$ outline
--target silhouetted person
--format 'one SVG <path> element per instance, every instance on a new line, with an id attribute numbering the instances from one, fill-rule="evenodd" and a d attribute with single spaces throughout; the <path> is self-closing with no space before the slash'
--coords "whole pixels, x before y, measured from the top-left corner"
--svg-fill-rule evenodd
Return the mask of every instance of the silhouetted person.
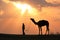
<path id="1" fill-rule="evenodd" d="M 23 22 L 22 29 L 23 35 L 25 35 L 24 29 L 25 31 L 25 26 Z"/>

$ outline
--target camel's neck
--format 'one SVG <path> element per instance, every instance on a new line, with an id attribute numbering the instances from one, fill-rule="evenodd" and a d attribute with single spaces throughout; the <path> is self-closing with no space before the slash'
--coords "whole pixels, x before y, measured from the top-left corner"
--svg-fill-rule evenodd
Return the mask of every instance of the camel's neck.
<path id="1" fill-rule="evenodd" d="M 36 24 L 38 23 L 34 21 L 36 20 L 32 20 L 33 23 Z"/>

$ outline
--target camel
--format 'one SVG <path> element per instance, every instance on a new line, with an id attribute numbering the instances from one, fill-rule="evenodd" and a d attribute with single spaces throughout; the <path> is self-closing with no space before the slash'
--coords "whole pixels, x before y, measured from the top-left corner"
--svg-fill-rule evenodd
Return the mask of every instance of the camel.
<path id="1" fill-rule="evenodd" d="M 48 33 L 49 36 L 49 22 L 46 20 L 41 20 L 37 22 L 34 22 L 36 21 L 32 18 L 31 17 L 32 22 L 36 25 L 38 25 L 39 33 L 40 36 L 40 31 L 42 36 L 42 27 L 45 26 L 46 26 L 46 33 L 44 34 Z"/>

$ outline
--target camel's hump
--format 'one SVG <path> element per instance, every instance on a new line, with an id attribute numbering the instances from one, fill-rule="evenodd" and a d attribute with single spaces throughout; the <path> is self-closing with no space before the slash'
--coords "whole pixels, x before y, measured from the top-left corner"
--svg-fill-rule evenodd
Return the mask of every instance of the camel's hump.
<path id="1" fill-rule="evenodd" d="M 46 20 L 41 20 L 38 22 L 49 22 Z"/>

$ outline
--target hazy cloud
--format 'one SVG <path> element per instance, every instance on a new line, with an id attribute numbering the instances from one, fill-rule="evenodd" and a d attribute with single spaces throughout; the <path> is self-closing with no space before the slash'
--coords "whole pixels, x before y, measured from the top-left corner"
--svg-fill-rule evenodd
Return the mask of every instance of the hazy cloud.
<path id="1" fill-rule="evenodd" d="M 14 14 L 16 10 L 14 10 L 14 7 L 13 4 L 11 2 L 8 2 L 8 0 L 0 0 L 0 18 L 16 18 L 17 17 L 16 14 Z M 13 9 L 11 10 L 11 9 Z M 13 11 L 12 11 L 13 10 Z"/>
<path id="2" fill-rule="evenodd" d="M 58 4 L 50 3 L 45 0 L 35 0 L 37 1 L 33 0 L 35 1 L 36 4 L 36 2 L 42 6 L 60 6 L 60 4 Z"/>
<path id="3" fill-rule="evenodd" d="M 56 4 L 60 3 L 60 0 L 45 0 L 49 3 L 53 3 Z"/>
<path id="4" fill-rule="evenodd" d="M 3 16 L 0 15 L 0 19 L 1 17 L 14 17 L 12 15 L 11 16 L 9 11 L 12 11 L 10 9 L 12 9 L 11 7 L 12 7 L 12 5 L 10 1 L 14 2 L 13 1 L 24 1 L 24 0 L 0 0 L 0 3 L 1 5 L 0 5 L 0 10 L 2 9 L 2 10 L 4 10 L 4 15 Z M 27 0 L 27 1 L 25 0 L 26 2 L 28 1 L 29 2 L 35 5 L 34 6 L 36 5 L 37 7 L 36 8 L 38 8 L 38 5 L 40 5 L 44 7 L 46 6 L 60 6 L 60 4 L 54 4 L 54 3 L 47 2 L 46 0 Z M 14 13 L 15 11 L 11 12 L 11 13 Z M 9 7 L 11 8 L 9 9 Z M 9 11 L 8 10 L 9 10 Z M 3 12 L 2 13 L 3 13 Z"/>
<path id="5" fill-rule="evenodd" d="M 45 0 L 27 0 L 28 2 L 32 3 L 36 5 L 40 5 L 44 7 L 45 6 L 60 6 L 60 4 L 55 3 L 57 4 L 48 2 Z M 12 1 L 26 1 L 26 0 L 9 0 Z"/>

